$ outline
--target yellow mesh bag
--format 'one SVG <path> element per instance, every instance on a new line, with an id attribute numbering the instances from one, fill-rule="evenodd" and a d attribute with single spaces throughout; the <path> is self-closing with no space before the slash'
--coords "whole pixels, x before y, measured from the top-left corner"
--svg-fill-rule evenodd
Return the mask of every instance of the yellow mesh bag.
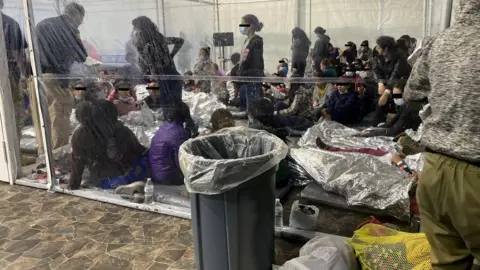
<path id="1" fill-rule="evenodd" d="M 402 269 L 413 269 L 417 270 L 432 269 L 430 261 L 430 247 L 424 233 L 407 233 L 394 230 L 381 225 L 373 224 L 368 224 L 355 232 L 353 237 L 347 241 L 352 245 L 355 250 L 356 254 L 360 261 L 363 269 L 379 270 Z"/>

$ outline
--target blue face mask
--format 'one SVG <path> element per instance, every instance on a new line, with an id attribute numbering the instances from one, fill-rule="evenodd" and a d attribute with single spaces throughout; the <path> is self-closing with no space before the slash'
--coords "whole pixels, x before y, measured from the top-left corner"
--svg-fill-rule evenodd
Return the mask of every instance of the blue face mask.
<path id="1" fill-rule="evenodd" d="M 402 99 L 395 99 L 394 102 L 397 106 L 403 106 L 405 103 L 406 102 Z"/>
<path id="2" fill-rule="evenodd" d="M 247 27 L 240 27 L 239 30 L 240 28 L 240 33 L 243 35 L 248 35 L 248 31 L 250 29 Z"/>

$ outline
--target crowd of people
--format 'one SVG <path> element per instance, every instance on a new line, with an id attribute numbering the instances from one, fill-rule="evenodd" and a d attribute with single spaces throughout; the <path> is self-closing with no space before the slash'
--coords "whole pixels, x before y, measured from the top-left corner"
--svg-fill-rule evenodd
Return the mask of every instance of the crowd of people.
<path id="1" fill-rule="evenodd" d="M 67 186 L 71 189 L 80 189 L 84 170 L 89 168 L 91 185 L 104 189 L 114 189 L 119 193 L 140 193 L 147 177 L 151 177 L 155 183 L 167 185 L 183 185 L 183 178 L 178 159 L 178 152 L 182 142 L 200 135 L 188 107 L 182 100 L 182 92 L 204 92 L 226 105 L 238 107 L 248 115 L 248 127 L 268 131 L 283 139 L 300 134 L 319 120 L 334 121 L 353 128 L 367 127 L 358 136 L 366 137 L 381 136 L 395 137 L 406 150 L 393 156 L 392 162 L 403 168 L 408 168 L 402 158 L 412 153 L 425 152 L 425 165 L 419 177 L 418 194 L 422 224 L 433 251 L 432 264 L 438 268 L 454 266 L 464 269 L 472 264 L 473 258 L 480 259 L 480 233 L 478 224 L 480 204 L 474 193 L 480 188 L 480 155 L 479 96 L 475 75 L 479 74 L 477 49 L 479 36 L 480 1 L 460 0 L 460 12 L 455 26 L 424 42 L 420 56 L 413 66 L 408 61 L 418 41 L 407 34 L 396 40 L 388 36 L 379 36 L 373 49 L 367 40 L 360 42 L 359 49 L 354 41 L 347 42 L 344 49 L 335 47 L 323 27 L 314 29 L 317 39 L 312 42 L 302 28 L 296 27 L 292 30 L 291 54 L 280 60 L 273 75 L 285 79 L 285 83 L 269 83 L 264 64 L 262 31 L 263 25 L 255 15 L 249 14 L 242 17 L 238 30 L 245 38 L 240 51 L 231 55 L 232 69 L 225 73 L 232 77 L 258 78 L 253 82 L 232 79 L 233 95 L 229 92 L 221 70 L 211 58 L 211 48 L 201 48 L 193 70 L 184 72 L 184 80 L 168 79 L 161 75 L 180 76 L 173 59 L 185 43 L 184 37 L 165 37 L 149 17 L 141 16 L 132 21 L 133 34 L 126 47 L 130 76 L 120 80 L 105 80 L 105 72 L 100 76 L 104 81 L 70 80 L 60 78 L 69 73 L 73 62 L 85 63 L 88 56 L 78 29 L 85 17 L 85 9 L 78 3 L 68 3 L 62 15 L 39 22 L 35 28 L 41 69 L 41 83 L 46 95 L 52 145 L 54 149 L 70 144 L 72 148 L 71 176 Z M 23 124 L 24 99 L 22 84 L 28 89 L 30 107 L 40 155 L 44 152 L 36 90 L 25 52 L 27 46 L 17 22 L 2 13 L 9 72 L 19 138 Z M 142 145 L 131 130 L 119 121 L 119 117 L 146 106 L 152 110 L 162 112 L 164 122 L 157 130 L 148 149 Z M 226 109 L 219 109 L 211 115 L 211 132 L 236 125 L 232 113 Z M 351 151 L 378 156 L 388 154 L 377 149 L 340 149 L 327 145 L 318 137 L 317 147 L 330 151 Z M 404 133 L 407 129 L 417 130 L 421 124 L 423 128 L 420 142 L 415 142 Z M 134 89 L 137 84 L 147 84 L 148 96 L 143 100 L 138 100 Z M 70 134 L 70 115 L 75 107 L 75 118 L 81 124 Z M 429 103 L 427 117 L 420 117 L 421 109 Z M 314 84 L 301 82 L 304 77 L 317 78 Z M 216 80 L 202 78 L 198 76 L 216 76 Z"/>

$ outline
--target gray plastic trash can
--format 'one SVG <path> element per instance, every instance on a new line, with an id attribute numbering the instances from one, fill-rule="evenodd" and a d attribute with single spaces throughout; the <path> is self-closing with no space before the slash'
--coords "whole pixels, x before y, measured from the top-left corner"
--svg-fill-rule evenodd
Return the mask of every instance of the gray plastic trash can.
<path id="1" fill-rule="evenodd" d="M 186 187 L 191 193 L 191 202 L 192 224 L 194 236 L 195 259 L 198 270 L 264 270 L 271 269 L 274 259 L 274 215 L 275 193 L 275 175 L 279 162 L 287 156 L 288 148 L 284 142 L 275 136 L 265 132 L 241 127 L 225 129 L 215 134 L 187 141 L 180 148 L 180 165 L 184 174 Z"/>

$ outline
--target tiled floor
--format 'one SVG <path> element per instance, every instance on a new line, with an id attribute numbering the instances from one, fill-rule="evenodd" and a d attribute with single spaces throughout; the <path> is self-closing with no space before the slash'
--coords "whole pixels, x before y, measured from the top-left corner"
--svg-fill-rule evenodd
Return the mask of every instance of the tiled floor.
<path id="1" fill-rule="evenodd" d="M 142 270 L 151 269 L 194 269 L 193 242 L 190 221 L 172 217 L 130 209 L 66 195 L 49 193 L 43 190 L 4 184 L 0 184 L 0 269 L 42 269 L 60 269 L 64 270 L 75 269 L 83 270 L 88 269 L 113 269 L 117 270 L 128 269 Z M 281 264 L 286 260 L 297 255 L 300 244 L 277 240 L 276 247 L 277 263 Z"/>

